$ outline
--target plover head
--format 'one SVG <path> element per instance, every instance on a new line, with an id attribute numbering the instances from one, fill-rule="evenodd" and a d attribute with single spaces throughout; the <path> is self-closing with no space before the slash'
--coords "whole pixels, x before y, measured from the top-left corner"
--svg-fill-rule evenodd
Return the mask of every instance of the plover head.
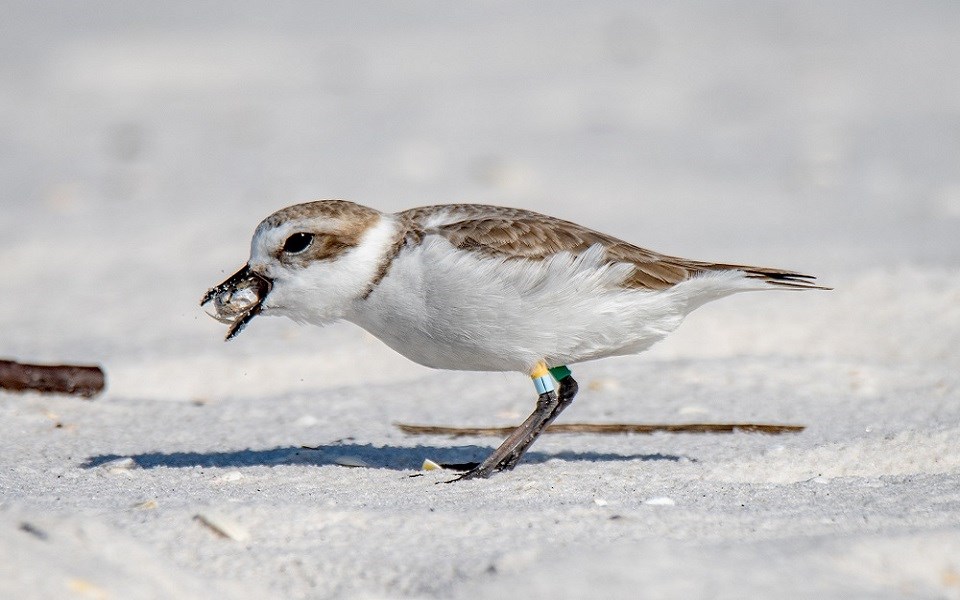
<path id="1" fill-rule="evenodd" d="M 213 300 L 214 318 L 232 324 L 226 339 L 234 338 L 256 314 L 282 315 L 298 321 L 321 325 L 342 318 L 352 302 L 363 296 L 376 276 L 397 235 L 395 217 L 343 200 L 326 200 L 296 205 L 279 210 L 262 221 L 253 236 L 249 261 L 241 270 L 219 285 L 209 290 L 202 300 L 202 306 Z"/>

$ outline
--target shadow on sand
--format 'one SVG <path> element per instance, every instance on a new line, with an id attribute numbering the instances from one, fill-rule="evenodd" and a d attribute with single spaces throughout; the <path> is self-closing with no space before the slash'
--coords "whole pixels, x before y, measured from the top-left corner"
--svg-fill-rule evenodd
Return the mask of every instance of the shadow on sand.
<path id="1" fill-rule="evenodd" d="M 399 470 L 419 470 L 426 457 L 441 464 L 460 464 L 480 461 L 493 451 L 493 447 L 475 446 L 422 446 L 406 447 L 348 443 L 335 443 L 314 448 L 294 447 L 203 452 L 152 452 L 129 455 L 105 454 L 92 456 L 83 461 L 82 468 L 93 468 L 121 458 L 132 458 L 141 468 L 238 467 L 290 465 L 352 465 Z M 524 463 L 540 463 L 553 459 L 569 461 L 620 462 L 637 460 L 648 461 L 678 461 L 685 457 L 677 455 L 659 454 L 625 454 L 567 451 L 552 453 L 529 451 L 524 458 Z"/>

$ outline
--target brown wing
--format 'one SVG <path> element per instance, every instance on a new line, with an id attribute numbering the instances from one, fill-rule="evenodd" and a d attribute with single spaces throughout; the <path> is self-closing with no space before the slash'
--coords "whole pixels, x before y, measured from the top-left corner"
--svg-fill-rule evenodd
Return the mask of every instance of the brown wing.
<path id="1" fill-rule="evenodd" d="M 578 255 L 597 243 L 605 246 L 609 263 L 631 263 L 635 271 L 622 283 L 625 287 L 655 290 L 665 289 L 705 271 L 728 270 L 741 270 L 753 277 L 781 287 L 806 288 L 818 287 L 811 283 L 813 277 L 790 271 L 748 266 L 702 262 L 669 256 L 641 248 L 616 238 L 571 222 L 526 210 L 482 205 L 448 205 L 412 209 L 399 214 L 423 228 L 425 234 L 435 233 L 443 236 L 456 247 L 512 258 L 541 259 L 560 252 L 568 252 Z"/>

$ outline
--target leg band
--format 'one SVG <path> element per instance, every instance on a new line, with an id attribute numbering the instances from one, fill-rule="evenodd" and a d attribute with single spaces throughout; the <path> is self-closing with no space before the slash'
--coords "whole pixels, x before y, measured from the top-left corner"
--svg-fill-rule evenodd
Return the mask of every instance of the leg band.
<path id="1" fill-rule="evenodd" d="M 555 390 L 552 378 L 548 374 L 543 376 L 533 378 L 534 384 L 539 396 Z"/>
<path id="2" fill-rule="evenodd" d="M 553 381 L 545 364 L 541 362 L 532 370 L 531 374 L 536 390 L 539 395 L 554 391 Z"/>

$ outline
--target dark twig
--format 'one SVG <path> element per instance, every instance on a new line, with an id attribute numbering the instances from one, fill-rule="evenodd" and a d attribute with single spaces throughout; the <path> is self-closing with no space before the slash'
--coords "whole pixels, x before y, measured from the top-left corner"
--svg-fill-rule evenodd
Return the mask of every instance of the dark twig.
<path id="1" fill-rule="evenodd" d="M 0 388 L 15 391 L 34 391 L 44 393 L 58 393 L 76 395 L 91 399 L 105 388 L 105 374 L 99 366 L 58 365 L 38 365 L 24 364 L 8 360 L 0 360 Z"/>
<path id="2" fill-rule="evenodd" d="M 748 423 L 697 423 L 675 424 L 583 423 L 572 423 L 568 424 L 551 424 L 543 432 L 548 433 L 642 434 L 663 433 L 731 433 L 735 431 L 776 435 L 777 434 L 801 432 L 806 428 L 801 425 L 791 425 Z M 489 436 L 502 437 L 510 434 L 515 428 L 510 426 L 502 427 L 451 427 L 394 423 L 400 430 L 411 435 L 448 435 L 453 437 L 474 436 Z"/>

